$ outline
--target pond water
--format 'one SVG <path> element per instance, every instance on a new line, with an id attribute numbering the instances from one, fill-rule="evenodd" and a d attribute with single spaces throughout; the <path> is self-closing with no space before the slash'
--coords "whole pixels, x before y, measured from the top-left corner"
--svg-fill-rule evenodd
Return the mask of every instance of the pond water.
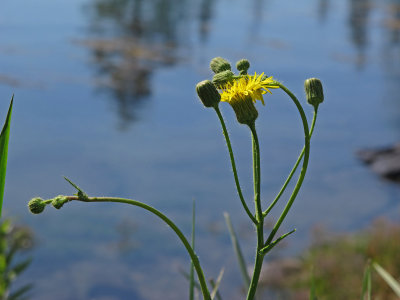
<path id="1" fill-rule="evenodd" d="M 400 0 L 338 0 L 290 1 L 256 0 L 247 1 L 173 0 L 41 0 L 37 1 L 5 0 L 0 11 L 0 113 L 3 121 L 11 94 L 15 93 L 15 101 L 4 207 L 4 214 L 32 227 L 37 239 L 32 266 L 21 278 L 21 282 L 33 282 L 35 286 L 32 299 L 138 299 L 187 299 L 188 285 L 180 270 L 188 270 L 189 259 L 170 229 L 150 215 L 138 209 L 116 204 L 97 204 L 71 203 L 59 211 L 49 207 L 42 215 L 34 216 L 26 209 L 27 201 L 35 196 L 49 198 L 59 194 L 71 194 L 75 192 L 62 176 L 67 176 L 91 195 L 123 196 L 140 200 L 159 208 L 190 234 L 192 201 L 196 200 L 197 222 L 197 250 L 208 277 L 217 277 L 220 267 L 226 267 L 221 292 L 225 299 L 242 299 L 239 272 L 223 219 L 223 211 L 229 212 L 239 233 L 246 258 L 252 263 L 254 244 L 251 227 L 237 197 L 222 133 L 215 113 L 201 105 L 194 90 L 196 83 L 212 76 L 208 66 L 210 59 L 220 55 L 234 62 L 244 57 L 250 60 L 253 72 L 265 72 L 282 81 L 303 100 L 303 81 L 310 77 L 322 78 L 326 101 L 320 106 L 319 117 L 313 138 L 310 166 L 303 188 L 281 230 L 298 229 L 281 252 L 275 250 L 271 257 L 297 253 L 308 244 L 312 227 L 323 226 L 336 231 L 350 231 L 362 228 L 380 215 L 398 220 L 400 209 L 399 187 L 378 178 L 356 159 L 355 153 L 358 149 L 389 145 L 400 140 Z M 277 193 L 302 146 L 301 125 L 296 109 L 281 91 L 274 91 L 259 110 L 258 124 L 262 153 L 262 198 L 267 202 Z M 230 107 L 224 105 L 222 109 L 229 127 L 245 196 L 250 199 L 252 194 L 250 138 L 247 128 L 237 125 Z M 306 112 L 311 120 L 312 109 L 306 105 Z M 273 211 L 277 216 L 282 205 Z"/>

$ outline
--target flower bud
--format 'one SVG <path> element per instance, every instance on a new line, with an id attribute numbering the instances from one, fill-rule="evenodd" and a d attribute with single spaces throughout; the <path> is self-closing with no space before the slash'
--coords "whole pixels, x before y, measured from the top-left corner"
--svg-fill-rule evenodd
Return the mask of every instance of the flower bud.
<path id="1" fill-rule="evenodd" d="M 221 88 L 229 82 L 233 80 L 234 74 L 232 71 L 228 70 L 217 73 L 213 76 L 213 80 L 212 81 L 215 85 L 217 88 Z"/>
<path id="2" fill-rule="evenodd" d="M 31 199 L 28 204 L 28 207 L 31 212 L 31 213 L 36 214 L 40 214 L 45 208 L 46 204 L 42 198 L 38 197 Z"/>
<path id="3" fill-rule="evenodd" d="M 315 107 L 316 106 L 323 102 L 324 98 L 323 89 L 322 84 L 320 80 L 316 78 L 310 78 L 305 81 L 304 85 L 306 96 L 307 102 Z"/>
<path id="4" fill-rule="evenodd" d="M 223 58 L 221 57 L 216 57 L 211 60 L 210 65 L 211 70 L 215 73 L 219 73 L 223 71 L 231 70 L 231 66 L 229 62 Z"/>
<path id="5" fill-rule="evenodd" d="M 56 197 L 52 200 L 52 204 L 54 208 L 59 209 L 67 202 L 68 202 L 68 198 L 66 196 L 60 195 Z"/>
<path id="6" fill-rule="evenodd" d="M 249 126 L 254 123 L 258 116 L 258 112 L 255 107 L 253 101 L 251 97 L 248 96 L 243 99 L 241 98 L 235 99 L 234 97 L 229 103 L 232 107 L 236 115 L 237 119 L 239 123 L 249 125 Z"/>
<path id="7" fill-rule="evenodd" d="M 236 64 L 236 68 L 240 71 L 240 75 L 246 75 L 248 70 L 250 67 L 250 62 L 246 59 L 240 59 Z"/>
<path id="8" fill-rule="evenodd" d="M 196 86 L 196 90 L 199 97 L 205 107 L 215 107 L 220 101 L 221 97 L 216 88 L 212 82 L 208 80 L 203 80 L 205 81 L 199 82 Z"/>

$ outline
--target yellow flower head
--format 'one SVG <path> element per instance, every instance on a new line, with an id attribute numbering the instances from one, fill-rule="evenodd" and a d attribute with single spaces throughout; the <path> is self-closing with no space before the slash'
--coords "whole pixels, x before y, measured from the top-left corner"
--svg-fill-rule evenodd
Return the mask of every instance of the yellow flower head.
<path id="1" fill-rule="evenodd" d="M 248 75 L 244 76 L 239 79 L 232 82 L 226 84 L 222 90 L 221 101 L 231 103 L 237 101 L 243 100 L 250 97 L 254 103 L 258 100 L 260 100 L 264 106 L 265 105 L 262 94 L 270 93 L 272 92 L 268 89 L 279 88 L 279 86 L 273 84 L 274 81 L 272 77 L 264 78 L 264 72 L 258 76 L 256 72 L 253 76 Z"/>

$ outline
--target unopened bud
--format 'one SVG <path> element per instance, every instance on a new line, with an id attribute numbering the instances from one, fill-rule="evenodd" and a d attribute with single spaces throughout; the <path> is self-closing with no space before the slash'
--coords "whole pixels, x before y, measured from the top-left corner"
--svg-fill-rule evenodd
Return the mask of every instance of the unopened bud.
<path id="1" fill-rule="evenodd" d="M 211 60 L 210 65 L 211 70 L 215 73 L 219 73 L 223 71 L 231 70 L 231 66 L 229 62 L 223 58 L 221 57 L 216 57 Z"/>
<path id="2" fill-rule="evenodd" d="M 306 96 L 307 102 L 315 107 L 316 106 L 323 102 L 324 98 L 323 89 L 322 84 L 320 80 L 316 78 L 310 78 L 305 81 L 304 85 Z"/>
<path id="3" fill-rule="evenodd" d="M 250 67 L 250 62 L 246 59 L 240 59 L 236 64 L 236 68 L 240 71 L 240 75 L 246 75 L 248 70 Z"/>
<path id="4" fill-rule="evenodd" d="M 216 88 L 212 82 L 208 80 L 203 80 L 205 81 L 199 82 L 196 86 L 196 90 L 199 97 L 205 107 L 215 107 L 220 101 L 221 97 Z"/>
<path id="5" fill-rule="evenodd" d="M 232 71 L 228 70 L 225 71 L 221 72 L 220 72 L 214 75 L 213 78 L 212 82 L 214 83 L 216 87 L 221 88 L 229 82 L 233 80 L 234 74 Z"/>
<path id="6" fill-rule="evenodd" d="M 31 199 L 28 204 L 28 207 L 31 212 L 31 213 L 36 214 L 40 214 L 45 208 L 46 204 L 42 198 L 37 197 L 32 199 Z"/>
<path id="7" fill-rule="evenodd" d="M 65 196 L 61 195 L 56 197 L 52 200 L 52 204 L 54 208 L 59 209 L 67 202 L 68 202 L 68 198 Z"/>

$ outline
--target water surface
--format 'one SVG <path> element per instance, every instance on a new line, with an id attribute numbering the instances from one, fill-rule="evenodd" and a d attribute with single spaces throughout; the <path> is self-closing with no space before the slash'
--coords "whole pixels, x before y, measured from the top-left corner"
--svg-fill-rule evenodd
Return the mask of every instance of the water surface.
<path id="1" fill-rule="evenodd" d="M 400 1 L 345 0 L 293 1 L 254 0 L 250 1 L 171 0 L 159 1 L 123 0 L 25 1 L 4 1 L 0 14 L 0 111 L 5 113 L 11 93 L 15 93 L 15 102 L 4 208 L 5 214 L 33 227 L 37 236 L 33 264 L 21 280 L 35 282 L 34 299 L 186 299 L 188 285 L 179 270 L 188 268 L 188 257 L 171 230 L 147 213 L 121 205 L 71 203 L 59 211 L 49 208 L 41 216 L 33 216 L 26 210 L 26 203 L 33 196 L 51 197 L 75 192 L 61 177 L 68 176 L 89 194 L 129 197 L 149 203 L 165 212 L 189 235 L 192 202 L 195 198 L 197 209 L 197 250 L 208 277 L 216 277 L 221 267 L 226 267 L 221 292 L 226 299 L 242 299 L 239 273 L 221 213 L 228 210 L 241 237 L 248 262 L 252 261 L 254 242 L 251 228 L 237 198 L 223 137 L 215 113 L 202 107 L 195 94 L 195 83 L 212 77 L 207 65 L 212 57 L 222 56 L 234 62 L 246 56 L 252 64 L 251 71 L 264 72 L 282 81 L 303 100 L 303 81 L 311 76 L 323 79 L 326 101 L 321 105 L 318 122 L 312 142 L 311 162 L 304 186 L 281 230 L 299 230 L 291 238 L 285 253 L 296 253 L 307 245 L 311 229 L 318 224 L 337 231 L 352 231 L 363 227 L 379 216 L 399 218 L 399 188 L 378 178 L 357 161 L 354 154 L 358 149 L 392 144 L 400 139 L 399 105 L 400 51 Z M 266 98 L 267 106 L 258 108 L 260 116 L 257 122 L 262 148 L 262 196 L 266 203 L 276 194 L 302 147 L 301 123 L 294 106 L 280 90 Z M 252 199 L 250 139 L 248 129 L 237 124 L 229 106 L 221 107 L 229 127 L 245 196 Z M 306 111 L 311 120 L 312 108 L 307 106 Z"/>

